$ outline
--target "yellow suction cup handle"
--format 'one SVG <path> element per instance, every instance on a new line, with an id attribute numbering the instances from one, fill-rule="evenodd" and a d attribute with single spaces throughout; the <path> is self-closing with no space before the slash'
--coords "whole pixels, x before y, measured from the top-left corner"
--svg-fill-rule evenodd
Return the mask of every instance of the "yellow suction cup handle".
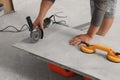
<path id="1" fill-rule="evenodd" d="M 97 49 L 108 52 L 111 50 L 112 50 L 112 49 L 106 46 L 105 46 L 98 44 L 93 44 L 93 46 Z"/>
<path id="2" fill-rule="evenodd" d="M 81 44 L 80 50 L 83 52 L 90 54 L 94 53 L 96 50 L 97 49 L 104 51 L 108 52 L 107 53 L 107 59 L 113 62 L 120 63 L 120 53 L 117 53 L 110 48 L 99 44 L 96 44 L 90 45 L 84 42 L 81 42 L 84 44 Z"/>

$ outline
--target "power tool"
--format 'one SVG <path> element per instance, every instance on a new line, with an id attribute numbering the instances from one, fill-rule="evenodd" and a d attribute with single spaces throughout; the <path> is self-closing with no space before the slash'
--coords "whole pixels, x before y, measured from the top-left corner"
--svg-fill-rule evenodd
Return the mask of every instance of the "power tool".
<path id="1" fill-rule="evenodd" d="M 40 28 L 40 24 L 37 29 L 34 27 L 31 19 L 30 16 L 27 16 L 26 19 L 29 26 L 30 35 L 30 39 L 32 43 L 34 43 L 38 41 L 40 40 L 38 39 L 43 39 L 44 35 L 44 33 L 42 29 Z M 45 18 L 44 21 L 44 28 L 47 28 L 51 22 L 51 17 L 52 19 L 53 15 L 48 18 Z"/>
<path id="2" fill-rule="evenodd" d="M 97 52 L 96 51 L 96 49 L 103 50 L 101 51 L 106 51 L 107 53 L 106 57 L 107 56 L 106 58 L 111 61 L 113 62 L 120 63 L 120 53 L 116 52 L 110 48 L 109 47 L 98 44 L 95 44 L 91 45 L 87 43 L 82 41 L 81 44 L 80 50 L 83 52 L 90 54 Z"/>

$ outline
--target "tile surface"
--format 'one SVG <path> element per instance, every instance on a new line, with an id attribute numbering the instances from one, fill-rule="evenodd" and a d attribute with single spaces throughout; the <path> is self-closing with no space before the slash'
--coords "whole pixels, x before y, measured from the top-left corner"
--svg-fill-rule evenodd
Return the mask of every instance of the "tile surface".
<path id="1" fill-rule="evenodd" d="M 119 63 L 113 63 L 107 60 L 106 57 L 106 53 L 99 51 L 96 52 L 96 54 L 90 54 L 92 55 L 86 54 L 80 51 L 78 47 L 74 47 L 70 45 L 69 46 L 69 41 L 76 35 L 82 33 L 78 30 L 72 29 L 73 28 L 68 28 L 63 26 L 55 25 L 55 27 L 49 28 L 45 30 L 46 35 L 43 40 L 41 40 L 38 42 L 34 44 L 30 43 L 30 39 L 28 38 L 14 45 L 16 47 L 29 52 L 34 55 L 36 55 L 42 58 L 43 60 L 46 59 L 46 61 L 50 61 L 60 65 L 73 71 L 80 73 L 84 75 L 86 74 L 93 77 L 104 80 L 116 80 L 120 78 L 119 76 L 120 72 L 118 69 L 119 69 L 120 65 Z M 114 50 L 118 50 L 117 44 L 119 43 L 117 39 L 115 43 L 114 42 L 114 46 L 111 40 L 110 42 L 107 38 L 100 39 L 96 36 L 97 37 L 93 40 L 93 44 L 95 42 L 100 42 L 98 43 L 103 44 L 108 46 L 114 49 Z M 47 34 L 48 32 L 49 34 L 49 35 Z M 111 66 L 113 67 L 108 67 Z M 115 74 L 117 75 L 114 75 Z"/>

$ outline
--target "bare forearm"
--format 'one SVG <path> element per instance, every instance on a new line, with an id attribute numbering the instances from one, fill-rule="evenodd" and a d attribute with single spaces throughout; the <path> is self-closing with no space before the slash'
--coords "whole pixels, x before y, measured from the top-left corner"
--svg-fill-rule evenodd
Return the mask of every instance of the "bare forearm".
<path id="1" fill-rule="evenodd" d="M 53 4 L 54 3 L 50 0 L 42 0 L 40 8 L 39 15 L 38 14 L 39 18 L 43 19 L 47 12 Z"/>
<path id="2" fill-rule="evenodd" d="M 90 25 L 90 27 L 87 33 L 92 39 L 96 34 L 98 31 L 100 27 L 94 25 Z"/>

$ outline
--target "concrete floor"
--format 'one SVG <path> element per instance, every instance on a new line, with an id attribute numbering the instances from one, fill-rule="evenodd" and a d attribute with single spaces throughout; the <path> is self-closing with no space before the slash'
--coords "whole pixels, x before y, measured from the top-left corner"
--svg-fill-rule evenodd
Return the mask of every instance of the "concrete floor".
<path id="1" fill-rule="evenodd" d="M 26 52 L 20 50 L 13 47 L 11 45 L 22 40 L 29 36 L 29 32 L 27 31 L 23 31 L 25 32 L 15 33 L 1 32 L 0 35 L 0 80 L 82 80 L 80 76 L 77 75 L 77 76 L 69 78 L 66 78 L 62 76 L 50 71 L 48 67 L 46 62 L 40 61 L 42 60 L 37 59 L 31 55 L 30 55 Z M 61 15 L 67 16 L 66 20 L 68 25 L 71 27 L 77 27 L 81 25 L 81 24 L 88 23 L 90 20 L 89 4 L 89 0 L 80 0 L 82 1 L 76 0 L 76 2 L 73 0 L 57 0 L 56 2 L 47 15 L 48 16 L 57 12 L 63 12 Z M 25 17 L 29 15 L 31 16 L 33 20 L 35 19 L 38 13 L 39 8 L 39 4 L 41 0 L 34 0 L 34 2 L 29 0 L 13 0 L 15 6 L 16 12 L 11 14 L 5 15 L 0 17 L 0 29 L 2 29 L 9 25 L 13 25 L 19 28 L 24 24 L 26 23 Z M 114 25 L 119 26 L 120 9 L 119 8 L 120 6 L 118 5 L 117 4 L 116 19 Z M 110 36 L 116 36 L 113 34 L 111 35 L 107 35 Z M 120 1 L 118 1 L 118 3 L 119 5 Z M 118 28 L 113 30 L 118 30 Z M 110 31 L 109 33 L 111 33 Z"/>

